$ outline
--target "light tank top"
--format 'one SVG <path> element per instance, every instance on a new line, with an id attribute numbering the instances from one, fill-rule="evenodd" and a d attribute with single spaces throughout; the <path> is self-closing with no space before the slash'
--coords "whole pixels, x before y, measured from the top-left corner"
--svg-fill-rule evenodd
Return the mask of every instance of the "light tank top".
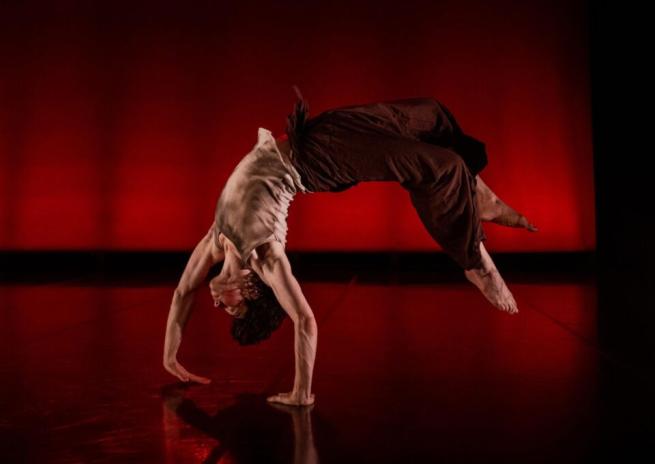
<path id="1" fill-rule="evenodd" d="M 252 251 L 259 245 L 272 239 L 286 245 L 288 208 L 298 190 L 304 193 L 310 192 L 301 182 L 301 176 L 288 159 L 279 150 L 271 132 L 261 126 L 258 130 L 258 140 L 253 149 L 240 160 L 228 179 L 217 202 L 215 217 L 215 240 L 221 232 L 234 243 L 244 264 L 247 264 Z"/>

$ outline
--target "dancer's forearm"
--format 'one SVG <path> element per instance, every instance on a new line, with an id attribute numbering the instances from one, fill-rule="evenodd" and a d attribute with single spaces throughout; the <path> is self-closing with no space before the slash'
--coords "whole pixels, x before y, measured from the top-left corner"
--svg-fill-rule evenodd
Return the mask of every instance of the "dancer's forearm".
<path id="1" fill-rule="evenodd" d="M 164 351 L 163 365 L 166 370 L 184 382 L 193 381 L 205 384 L 211 383 L 211 379 L 191 373 L 180 364 L 177 359 L 177 352 L 180 345 L 184 328 L 189 318 L 194 298 L 195 291 L 186 292 L 182 291 L 178 288 L 175 292 L 169 313 L 166 332 Z"/>
<path id="2" fill-rule="evenodd" d="M 164 363 L 174 361 L 182 339 L 182 334 L 191 314 L 197 288 L 203 283 L 212 265 L 219 261 L 224 259 L 224 253 L 220 250 L 216 250 L 212 226 L 203 238 L 198 242 L 187 263 L 183 273 L 174 292 L 168 316 L 164 344 Z"/>
<path id="3" fill-rule="evenodd" d="M 164 350 L 164 362 L 174 360 L 182 340 L 183 331 L 190 317 L 195 297 L 195 292 L 191 292 L 183 293 L 178 290 L 175 290 L 172 300 L 168 316 L 165 335 Z"/>
<path id="4" fill-rule="evenodd" d="M 315 360 L 317 343 L 317 327 L 315 319 L 313 318 L 304 319 L 294 324 L 295 375 L 293 391 L 298 393 L 302 398 L 309 398 L 311 391 L 312 377 Z"/>

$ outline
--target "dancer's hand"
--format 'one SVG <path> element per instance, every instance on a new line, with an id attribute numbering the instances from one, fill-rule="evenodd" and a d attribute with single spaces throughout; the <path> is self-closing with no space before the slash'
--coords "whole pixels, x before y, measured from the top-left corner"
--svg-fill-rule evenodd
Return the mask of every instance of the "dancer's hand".
<path id="1" fill-rule="evenodd" d="M 166 370 L 181 380 L 185 382 L 194 381 L 203 384 L 209 384 L 211 381 L 211 379 L 193 374 L 189 372 L 175 359 L 164 362 L 164 366 Z"/>
<path id="2" fill-rule="evenodd" d="M 302 395 L 297 392 L 292 391 L 287 393 L 280 393 L 276 395 L 273 395 L 267 398 L 267 402 L 283 403 L 281 404 L 300 406 L 304 406 L 313 404 L 315 400 L 315 397 L 313 393 L 308 396 L 306 395 Z"/>

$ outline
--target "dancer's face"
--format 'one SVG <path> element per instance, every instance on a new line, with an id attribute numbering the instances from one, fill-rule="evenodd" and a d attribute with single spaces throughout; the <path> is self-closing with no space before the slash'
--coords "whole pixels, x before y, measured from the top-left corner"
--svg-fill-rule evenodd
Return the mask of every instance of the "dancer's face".
<path id="1" fill-rule="evenodd" d="M 232 290 L 225 290 L 221 292 L 218 300 L 219 307 L 223 308 L 229 315 L 238 318 L 243 318 L 247 310 L 247 306 L 245 305 L 245 301 L 241 293 L 240 287 Z"/>
<path id="2" fill-rule="evenodd" d="M 245 268 L 231 274 L 227 273 L 221 274 L 210 281 L 210 290 L 215 301 L 215 305 L 225 310 L 231 316 L 239 318 L 243 318 L 248 310 L 246 303 L 246 299 L 256 298 L 258 296 L 252 285 L 253 279 L 252 269 Z"/>
<path id="3" fill-rule="evenodd" d="M 248 308 L 245 303 L 240 287 L 233 285 L 228 285 L 217 282 L 211 287 L 214 289 L 218 289 L 217 296 L 214 301 L 218 307 L 224 309 L 226 313 L 233 317 L 240 318 L 244 317 Z"/>

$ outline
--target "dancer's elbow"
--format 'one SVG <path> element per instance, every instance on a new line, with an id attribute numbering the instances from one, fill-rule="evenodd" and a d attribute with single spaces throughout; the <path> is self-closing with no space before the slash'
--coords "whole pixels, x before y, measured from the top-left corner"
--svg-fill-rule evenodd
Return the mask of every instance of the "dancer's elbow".
<path id="1" fill-rule="evenodd" d="M 178 285 L 174 291 L 173 298 L 176 299 L 181 300 L 188 297 L 189 295 L 193 293 L 196 289 L 191 287 L 192 286 L 184 285 Z"/>
<path id="2" fill-rule="evenodd" d="M 315 317 L 311 311 L 299 314 L 295 322 L 295 325 L 297 329 L 304 333 L 312 335 L 317 333 L 318 329 Z"/>

